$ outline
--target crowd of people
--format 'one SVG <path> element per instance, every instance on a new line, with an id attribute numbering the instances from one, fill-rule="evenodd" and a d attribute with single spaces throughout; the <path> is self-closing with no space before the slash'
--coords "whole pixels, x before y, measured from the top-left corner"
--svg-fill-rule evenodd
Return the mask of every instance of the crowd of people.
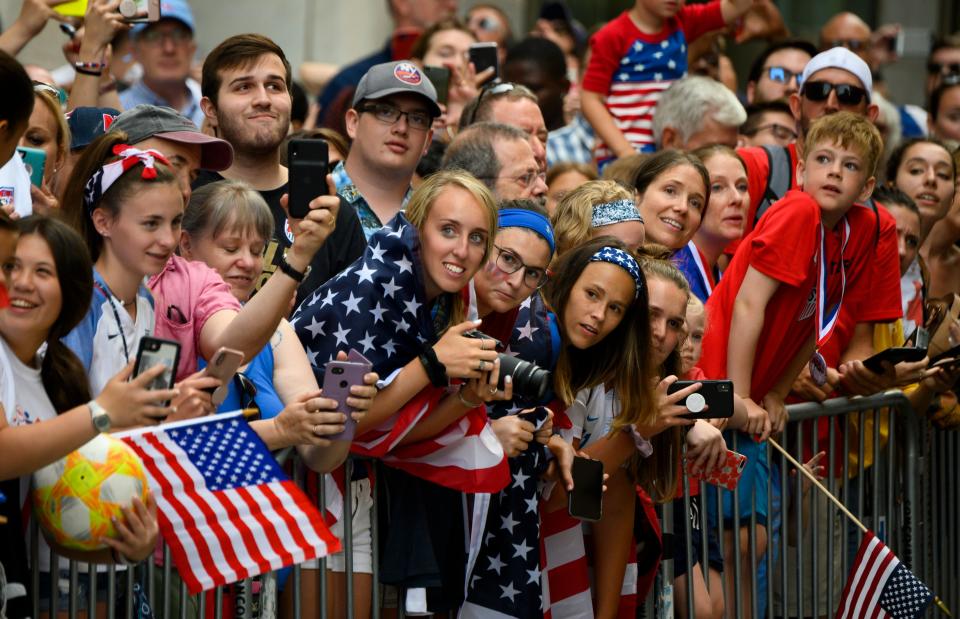
<path id="1" fill-rule="evenodd" d="M 758 608 L 766 607 L 767 547 L 790 552 L 766 506 L 812 499 L 779 487 L 781 460 L 768 457 L 765 442 L 785 429 L 788 404 L 903 389 L 916 413 L 946 430 L 960 425 L 956 393 L 960 364 L 930 358 L 960 344 L 960 148 L 960 34 L 936 40 L 929 53 L 923 107 L 899 104 L 882 81 L 897 27 L 871 28 L 851 12 L 831 17 L 815 42 L 792 37 L 770 0 L 717 0 L 701 3 L 644 0 L 589 32 L 562 2 L 546 2 L 528 36 L 494 4 L 477 4 L 461 15 L 454 0 L 388 0 L 395 30 L 382 49 L 339 70 L 310 104 L 280 44 L 258 33 L 230 36 L 197 62 L 196 23 L 186 0 L 162 0 L 159 21 L 130 24 L 117 0 L 92 0 L 64 48 L 66 68 L 22 65 L 15 57 L 57 14 L 49 0 L 24 0 L 18 19 L 0 34 L 0 251 L 6 294 L 0 314 L 0 513 L 0 569 L 9 617 L 30 616 L 30 567 L 38 567 L 44 613 L 68 604 L 69 564 L 50 565 L 48 542 L 40 538 L 39 567 L 29 561 L 30 475 L 104 433 L 248 408 L 260 410 L 251 426 L 270 449 L 294 448 L 308 468 L 324 476 L 333 532 L 341 538 L 350 519 L 355 616 L 370 617 L 372 605 L 460 617 L 626 617 L 650 593 L 658 559 L 637 558 L 637 547 L 659 547 L 654 505 L 672 502 L 676 531 L 703 508 L 711 525 L 706 544 L 684 536 L 661 558 L 674 560 L 676 613 L 686 617 L 689 589 L 697 618 L 733 617 L 730 599 L 752 595 L 749 579 L 734 580 L 734 536 L 742 538 L 741 568 L 760 575 Z M 124 566 L 154 557 L 158 542 L 157 501 L 135 499 L 100 552 L 55 551 L 83 562 Z M 330 153 L 322 190 L 305 204 L 291 204 L 287 146 L 292 138 L 323 139 Z M 307 617 L 319 613 L 319 580 L 326 578 L 329 616 L 345 616 L 345 560 L 341 552 L 305 568 L 299 603 Z M 602 518 L 586 524 L 566 513 L 575 456 L 598 460 L 605 470 Z M 179 343 L 173 389 L 150 389 L 162 365 L 131 377 L 140 340 L 148 335 Z M 372 367 L 342 406 L 322 393 L 325 365 L 353 350 Z M 685 401 L 709 380 L 730 380 L 732 417 L 690 420 Z M 688 514 L 682 486 L 723 467 L 732 448 L 747 458 L 737 494 L 693 482 Z M 210 395 L 222 383 L 203 369 L 223 346 L 243 353 L 244 361 L 219 407 Z M 727 38 L 768 42 L 741 82 L 723 50 Z M 867 366 L 863 361 L 888 347 L 928 346 L 924 360 Z M 843 447 L 802 456 L 810 473 L 839 478 Z M 478 42 L 496 42 L 500 66 L 478 71 L 468 52 Z M 445 69 L 449 84 L 433 84 L 427 70 Z M 832 613 L 806 590 L 804 607 Z M 361 456 L 345 479 L 342 465 L 350 453 Z M 372 578 L 375 543 L 379 549 L 379 583 Z M 336 438 L 355 421 L 353 440 Z M 349 483 L 352 506 L 337 499 Z M 374 517 L 386 524 L 375 540 Z"/>

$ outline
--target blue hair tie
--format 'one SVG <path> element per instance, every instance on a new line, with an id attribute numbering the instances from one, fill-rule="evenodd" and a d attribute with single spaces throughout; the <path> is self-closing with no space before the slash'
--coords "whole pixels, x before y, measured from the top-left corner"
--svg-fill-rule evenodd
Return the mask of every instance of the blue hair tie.
<path id="1" fill-rule="evenodd" d="M 591 222 L 591 227 L 595 228 L 610 225 L 627 221 L 638 221 L 642 224 L 644 221 L 636 206 L 634 201 L 627 199 L 622 199 L 614 201 L 598 204 L 593 207 Z"/>
<path id="2" fill-rule="evenodd" d="M 499 228 L 513 227 L 522 227 L 533 231 L 540 235 L 547 243 L 550 249 L 551 257 L 555 251 L 555 242 L 553 230 L 548 218 L 534 211 L 519 209 L 503 209 L 498 212 L 498 224 Z"/>
<path id="3" fill-rule="evenodd" d="M 591 257 L 589 262 L 605 262 L 616 265 L 624 269 L 632 278 L 635 284 L 635 298 L 638 297 L 644 281 L 640 268 L 634 257 L 625 251 L 615 247 L 605 246 L 599 250 Z"/>

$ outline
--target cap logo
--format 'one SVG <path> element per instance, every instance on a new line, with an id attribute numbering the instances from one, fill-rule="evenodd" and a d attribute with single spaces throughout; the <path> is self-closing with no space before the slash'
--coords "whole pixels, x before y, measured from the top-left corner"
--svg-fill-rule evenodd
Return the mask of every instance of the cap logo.
<path id="1" fill-rule="evenodd" d="M 108 132 L 115 118 L 114 116 L 107 114 L 102 114 L 102 120 L 104 128 L 104 132 Z"/>
<path id="2" fill-rule="evenodd" d="M 394 76 L 400 81 L 407 84 L 415 86 L 420 84 L 422 81 L 422 77 L 418 68 L 410 62 L 401 62 L 394 67 Z"/>

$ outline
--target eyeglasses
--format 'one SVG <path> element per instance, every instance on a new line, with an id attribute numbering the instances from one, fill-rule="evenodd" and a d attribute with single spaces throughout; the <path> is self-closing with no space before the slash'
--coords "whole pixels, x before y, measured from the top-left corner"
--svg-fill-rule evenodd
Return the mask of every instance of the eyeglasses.
<path id="1" fill-rule="evenodd" d="M 770 80 L 782 84 L 788 84 L 791 80 L 795 79 L 799 80 L 801 73 L 797 73 L 781 66 L 772 66 L 765 69 Z"/>
<path id="2" fill-rule="evenodd" d="M 759 126 L 752 131 L 750 135 L 755 135 L 763 131 L 770 131 L 777 140 L 788 142 L 796 140 L 798 136 L 796 132 L 788 127 L 775 122 L 773 122 L 768 124 Z"/>
<path id="3" fill-rule="evenodd" d="M 819 81 L 809 81 L 803 84 L 801 91 L 804 96 L 810 100 L 816 102 L 821 102 L 826 100 L 832 90 L 836 92 L 838 102 L 843 105 L 857 105 L 861 103 L 868 94 L 864 89 L 848 84 L 834 84 L 829 82 Z"/>
<path id="4" fill-rule="evenodd" d="M 400 117 L 404 116 L 410 128 L 421 131 L 426 131 L 430 129 L 433 122 L 433 118 L 428 112 L 420 111 L 403 111 L 396 107 L 385 103 L 372 103 L 361 107 L 357 109 L 361 113 L 367 112 L 372 113 L 377 120 L 386 124 L 392 125 L 399 121 Z"/>
<path id="5" fill-rule="evenodd" d="M 167 31 L 163 31 L 155 29 L 147 29 L 138 36 L 139 40 L 152 45 L 160 43 L 167 39 L 176 44 L 186 43 L 192 40 L 193 36 L 191 32 L 185 29 L 177 28 Z"/>
<path id="6" fill-rule="evenodd" d="M 54 97 L 58 101 L 61 106 L 65 106 L 67 102 L 67 96 L 64 91 L 56 87 L 46 83 L 33 80 L 33 89 L 36 94 L 41 92 L 46 93 Z"/>
<path id="7" fill-rule="evenodd" d="M 826 42 L 826 48 L 828 49 L 836 47 L 844 47 L 855 52 L 866 48 L 869 42 L 868 40 L 850 39 L 838 39 Z"/>
<path id="8" fill-rule="evenodd" d="M 533 187 L 537 180 L 541 180 L 545 183 L 546 175 L 545 173 L 531 170 L 521 175 L 521 176 L 509 179 L 520 184 L 526 189 Z M 496 181 L 500 180 L 500 177 L 475 177 L 479 180 L 489 180 Z"/>
<path id="9" fill-rule="evenodd" d="M 943 63 L 931 62 L 927 64 L 927 70 L 930 75 L 944 74 L 947 75 L 955 75 L 960 74 L 960 63 Z"/>
<path id="10" fill-rule="evenodd" d="M 468 120 L 463 126 L 468 126 L 474 124 L 478 111 L 481 107 L 483 102 L 486 97 L 504 94 L 520 88 L 520 85 L 509 82 L 492 82 L 484 87 L 477 98 L 476 103 L 469 111 Z"/>
<path id="11" fill-rule="evenodd" d="M 526 286 L 533 289 L 538 289 L 545 285 L 549 277 L 548 269 L 529 266 L 523 263 L 519 256 L 510 250 L 494 245 L 495 248 L 498 252 L 498 256 L 495 264 L 498 269 L 507 274 L 513 274 L 523 269 L 524 273 L 523 281 Z"/>

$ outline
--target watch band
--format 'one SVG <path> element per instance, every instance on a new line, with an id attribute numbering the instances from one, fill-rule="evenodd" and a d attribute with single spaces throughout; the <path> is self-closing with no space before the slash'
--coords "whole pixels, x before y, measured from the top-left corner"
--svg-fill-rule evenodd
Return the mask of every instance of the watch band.
<path id="1" fill-rule="evenodd" d="M 284 273 L 299 283 L 303 282 L 310 270 L 309 265 L 306 270 L 303 272 L 297 270 L 287 262 L 285 255 L 282 255 L 278 264 L 278 268 Z"/>
<path id="2" fill-rule="evenodd" d="M 440 362 L 435 352 L 431 346 L 426 346 L 418 357 L 423 366 L 428 377 L 432 385 L 436 387 L 446 387 L 450 384 L 446 372 L 446 368 L 444 364 Z"/>
<path id="3" fill-rule="evenodd" d="M 111 427 L 111 420 L 106 410 L 98 403 L 94 400 L 90 400 L 87 405 L 90 411 L 93 424 L 96 430 L 101 433 L 108 432 Z"/>

